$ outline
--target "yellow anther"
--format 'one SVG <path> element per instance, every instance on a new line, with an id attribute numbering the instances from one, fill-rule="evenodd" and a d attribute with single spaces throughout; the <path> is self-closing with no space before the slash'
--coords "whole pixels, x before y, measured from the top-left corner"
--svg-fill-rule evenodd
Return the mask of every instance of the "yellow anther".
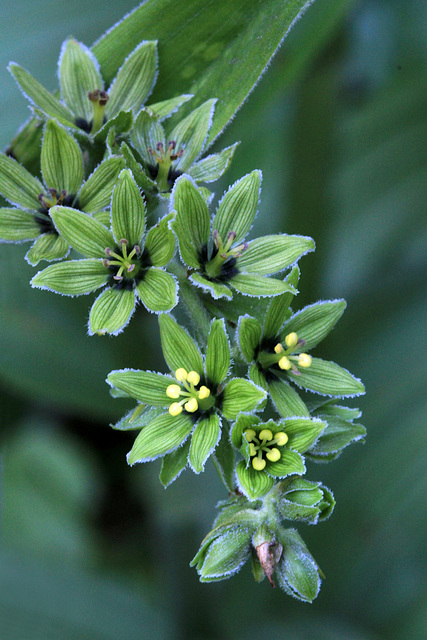
<path id="1" fill-rule="evenodd" d="M 257 435 L 256 434 L 255 430 L 251 429 L 249 429 L 244 432 L 245 437 L 248 442 L 252 442 L 253 438 Z"/>
<path id="2" fill-rule="evenodd" d="M 197 372 L 193 371 L 190 371 L 188 374 L 187 379 L 189 383 L 195 385 L 193 386 L 197 386 L 199 384 L 200 380 L 200 376 Z"/>
<path id="3" fill-rule="evenodd" d="M 264 469 L 266 465 L 266 461 L 263 459 L 261 459 L 256 457 L 252 459 L 252 465 L 255 470 L 260 471 Z"/>
<path id="4" fill-rule="evenodd" d="M 169 408 L 169 412 L 172 416 L 176 416 L 180 414 L 182 411 L 182 405 L 179 403 L 172 403 Z"/>
<path id="5" fill-rule="evenodd" d="M 279 361 L 278 363 L 279 367 L 283 370 L 288 370 L 292 368 L 292 365 L 289 359 L 285 356 L 283 356 Z"/>
<path id="6" fill-rule="evenodd" d="M 283 347 L 281 343 L 278 343 L 274 348 L 275 353 L 278 354 L 282 352 L 283 352 Z"/>
<path id="7" fill-rule="evenodd" d="M 176 399 L 180 396 L 181 388 L 178 386 L 180 385 L 172 384 L 167 387 L 166 392 L 167 396 L 170 398 Z"/>
<path id="8" fill-rule="evenodd" d="M 266 457 L 272 462 L 275 462 L 279 460 L 281 456 L 279 449 L 275 448 L 272 449 L 266 453 Z"/>
<path id="9" fill-rule="evenodd" d="M 250 447 L 249 452 L 250 456 L 252 457 L 256 455 L 256 449 L 254 444 L 252 443 L 250 443 L 249 446 Z"/>
<path id="10" fill-rule="evenodd" d="M 176 370 L 175 375 L 176 379 L 181 382 L 186 381 L 188 376 L 187 372 L 184 368 L 180 368 Z"/>
<path id="11" fill-rule="evenodd" d="M 275 434 L 275 438 L 277 445 L 282 446 L 284 446 L 288 441 L 288 436 L 286 433 L 282 432 L 279 432 Z"/>
<path id="12" fill-rule="evenodd" d="M 298 341 L 298 337 L 297 333 L 293 332 L 290 332 L 285 338 L 285 343 L 288 348 L 295 347 Z"/>
<path id="13" fill-rule="evenodd" d="M 207 398 L 210 396 L 210 391 L 205 385 L 201 386 L 199 391 L 198 394 L 200 400 Z"/>
<path id="14" fill-rule="evenodd" d="M 194 413 L 198 408 L 198 403 L 196 399 L 197 398 L 192 397 L 188 402 L 186 402 L 184 406 L 187 412 Z"/>
<path id="15" fill-rule="evenodd" d="M 298 364 L 300 367 L 304 367 L 306 368 L 311 366 L 312 361 L 312 357 L 309 355 L 305 353 L 301 353 L 298 358 Z"/>
<path id="16" fill-rule="evenodd" d="M 269 429 L 263 429 L 259 434 L 259 438 L 262 440 L 266 440 L 268 441 L 273 439 L 273 434 L 271 430 Z"/>

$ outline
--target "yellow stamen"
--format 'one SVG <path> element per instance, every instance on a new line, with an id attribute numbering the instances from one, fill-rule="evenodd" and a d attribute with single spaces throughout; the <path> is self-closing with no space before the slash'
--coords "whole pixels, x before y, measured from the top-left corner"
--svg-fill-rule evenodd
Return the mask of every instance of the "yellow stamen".
<path id="1" fill-rule="evenodd" d="M 185 403 L 184 408 L 185 408 L 187 412 L 194 413 L 198 408 L 198 403 L 196 399 L 197 398 L 192 397 L 189 401 Z"/>
<path id="2" fill-rule="evenodd" d="M 279 367 L 283 370 L 288 370 L 292 368 L 292 365 L 289 359 L 285 356 L 283 356 L 279 361 L 278 363 Z"/>
<path id="3" fill-rule="evenodd" d="M 277 445 L 282 446 L 284 446 L 288 441 L 288 436 L 286 433 L 282 432 L 279 432 L 275 434 L 275 438 Z"/>
<path id="4" fill-rule="evenodd" d="M 175 375 L 176 379 L 181 382 L 186 381 L 187 379 L 187 372 L 184 368 L 180 368 L 176 370 Z"/>
<path id="5" fill-rule="evenodd" d="M 285 343 L 288 348 L 295 347 L 298 341 L 298 337 L 297 333 L 293 332 L 290 332 L 285 338 Z"/>
<path id="6" fill-rule="evenodd" d="M 197 386 L 199 384 L 200 380 L 200 376 L 197 372 L 193 371 L 190 371 L 188 374 L 187 379 L 189 383 L 195 385 L 193 386 Z"/>
<path id="7" fill-rule="evenodd" d="M 251 429 L 247 429 L 244 434 L 248 442 L 252 442 L 253 438 L 257 435 L 256 434 L 255 430 Z"/>
<path id="8" fill-rule="evenodd" d="M 198 395 L 199 395 L 199 399 L 204 399 L 209 397 L 210 395 L 210 391 L 205 385 L 201 386 Z"/>
<path id="9" fill-rule="evenodd" d="M 282 352 L 283 352 L 283 347 L 281 343 L 278 343 L 274 348 L 275 353 L 278 354 Z"/>
<path id="10" fill-rule="evenodd" d="M 252 465 L 254 469 L 260 471 L 264 469 L 266 465 L 266 461 L 263 459 L 262 459 L 255 457 L 252 461 Z"/>
<path id="11" fill-rule="evenodd" d="M 263 429 L 259 434 L 260 439 L 262 440 L 266 440 L 268 441 L 273 439 L 273 434 L 271 430 L 267 429 Z"/>
<path id="12" fill-rule="evenodd" d="M 167 396 L 170 398 L 176 399 L 180 396 L 181 388 L 178 386 L 180 385 L 172 384 L 167 387 L 166 392 Z"/>
<path id="13" fill-rule="evenodd" d="M 249 446 L 250 447 L 249 452 L 251 457 L 255 456 L 256 454 L 256 449 L 254 444 L 252 443 L 250 443 Z"/>
<path id="14" fill-rule="evenodd" d="M 275 448 L 272 449 L 266 453 L 266 456 L 270 461 L 275 462 L 279 460 L 281 456 L 279 449 Z"/>
<path id="15" fill-rule="evenodd" d="M 312 357 L 309 355 L 305 353 L 301 353 L 298 358 L 298 365 L 301 367 L 307 368 L 311 366 L 312 361 Z"/>
<path id="16" fill-rule="evenodd" d="M 176 416 L 180 414 L 181 413 L 183 409 L 181 404 L 174 402 L 176 403 L 172 403 L 169 408 L 169 412 L 172 416 Z"/>

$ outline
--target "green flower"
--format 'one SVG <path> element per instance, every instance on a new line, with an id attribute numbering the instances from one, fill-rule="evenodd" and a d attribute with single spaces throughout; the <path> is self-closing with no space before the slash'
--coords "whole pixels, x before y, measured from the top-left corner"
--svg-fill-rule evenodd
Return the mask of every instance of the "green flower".
<path id="1" fill-rule="evenodd" d="M 240 411 L 252 412 L 265 397 L 265 392 L 248 380 L 240 378 L 233 378 L 226 382 L 230 366 L 230 348 L 223 320 L 213 320 L 209 331 L 205 362 L 195 342 L 188 334 L 170 315 L 162 314 L 159 319 L 162 348 L 165 359 L 173 375 L 131 370 L 112 371 L 107 379 L 108 384 L 148 406 L 136 411 L 143 414 L 135 420 L 135 425 L 142 418 L 144 427 L 138 436 L 128 456 L 128 462 L 132 465 L 138 462 L 146 462 L 165 455 L 164 465 L 173 467 L 175 479 L 187 464 L 187 460 L 195 473 L 202 472 L 207 459 L 214 451 L 220 439 L 222 422 L 235 420 Z M 159 408 L 159 414 L 145 423 L 145 411 L 152 411 L 151 407 Z M 134 428 L 132 418 L 126 417 L 130 428 Z"/>
<path id="2" fill-rule="evenodd" d="M 238 463 L 236 470 L 237 481 L 240 489 L 250 500 L 256 500 L 264 496 L 271 491 L 277 479 L 285 478 L 292 475 L 303 475 L 306 470 L 302 454 L 310 448 L 325 428 L 327 424 L 317 419 L 295 418 L 275 422 L 271 419 L 266 423 L 256 416 L 250 416 L 240 413 L 233 428 L 231 435 L 232 444 L 240 451 L 245 460 Z"/>
<path id="3" fill-rule="evenodd" d="M 307 252 L 314 249 L 314 243 L 311 238 L 299 236 L 279 235 L 265 236 L 246 243 L 242 242 L 252 226 L 257 210 L 260 194 L 261 171 L 254 171 L 238 181 L 225 193 L 211 222 L 208 207 L 202 194 L 198 189 L 191 178 L 183 176 L 177 180 L 171 197 L 171 208 L 177 212 L 172 226 L 178 238 L 182 261 L 191 269 L 190 283 L 207 291 L 215 298 L 232 298 L 233 294 L 232 289 L 249 296 L 274 296 L 289 291 L 296 292 L 293 286 L 282 281 L 268 276 L 285 270 Z"/>
<path id="4" fill-rule="evenodd" d="M 309 481 L 303 478 L 298 477 L 296 478 L 290 478 L 282 482 L 278 494 L 277 507 L 281 517 L 287 520 L 306 522 L 310 524 L 316 524 L 329 518 L 333 511 L 335 506 L 335 501 L 332 492 L 326 487 L 319 482 L 315 482 Z"/>
<path id="5" fill-rule="evenodd" d="M 170 191 L 178 177 L 184 173 L 188 174 L 197 182 L 212 182 L 220 178 L 229 166 L 236 148 L 237 144 L 228 147 L 219 153 L 210 155 L 202 160 L 198 160 L 203 151 L 211 125 L 216 100 L 208 100 L 189 114 L 174 127 L 163 126 L 160 122 L 162 116 L 152 110 L 152 106 L 140 111 L 131 132 L 130 141 L 146 174 L 142 187 L 165 194 Z M 123 151 L 129 164 L 136 161 L 129 147 L 124 146 Z M 205 197 L 209 196 L 210 192 L 205 188 L 204 193 Z M 128 165 L 133 168 L 132 164 Z"/>
<path id="6" fill-rule="evenodd" d="M 132 112 L 137 112 L 150 94 L 155 83 L 157 72 L 157 43 L 153 41 L 142 41 L 124 61 L 115 78 L 107 89 L 101 75 L 99 65 L 94 55 L 86 46 L 70 37 L 62 45 L 58 66 L 61 100 L 50 93 L 24 69 L 15 63 L 9 64 L 9 69 L 25 95 L 30 101 L 36 114 L 45 117 L 53 117 L 66 126 L 85 133 L 99 141 L 104 141 L 109 128 L 114 124 L 118 133 L 130 130 L 133 119 Z"/>
<path id="7" fill-rule="evenodd" d="M 168 216 L 162 220 L 145 235 L 145 204 L 130 171 L 126 169 L 121 172 L 112 196 L 111 211 L 111 231 L 97 220 L 68 207 L 56 206 L 51 209 L 51 216 L 58 231 L 69 245 L 86 258 L 53 265 L 38 273 L 31 281 L 33 287 L 51 290 L 57 293 L 74 296 L 89 293 L 104 285 L 108 286 L 93 303 L 89 318 L 89 334 L 120 333 L 130 320 L 135 308 L 136 300 L 140 300 L 149 311 L 158 312 L 172 309 L 177 304 L 177 287 L 174 277 L 162 269 L 169 262 L 174 252 L 175 239 L 168 227 Z"/>
<path id="8" fill-rule="evenodd" d="M 338 397 L 352 397 L 364 393 L 364 387 L 360 380 L 335 363 L 312 357 L 306 353 L 317 345 L 332 329 L 343 313 L 346 303 L 342 300 L 324 301 L 313 304 L 292 315 L 289 308 L 294 294 L 290 291 L 271 300 L 263 325 L 256 319 L 247 315 L 240 317 L 238 329 L 238 339 L 241 352 L 248 363 L 253 363 L 249 372 L 251 379 L 268 391 L 278 411 L 283 417 L 302 416 L 310 416 L 309 410 L 297 392 L 289 383 L 291 382 L 300 388 L 320 394 Z M 289 286 L 297 287 L 300 272 L 296 266 L 285 281 Z"/>
<path id="9" fill-rule="evenodd" d="M 10 202 L 18 208 L 0 208 L 0 239 L 7 242 L 23 242 L 36 239 L 26 258 L 30 264 L 35 265 L 41 260 L 53 261 L 63 258 L 68 254 L 70 247 L 69 243 L 59 235 L 50 215 L 52 207 L 59 204 L 72 208 L 80 209 L 86 213 L 95 214 L 109 206 L 114 185 L 120 172 L 125 164 L 123 158 L 111 157 L 102 162 L 84 182 L 84 168 L 82 152 L 73 137 L 53 119 L 46 124 L 41 153 L 41 168 L 43 184 L 16 161 L 0 153 L 0 193 Z"/>

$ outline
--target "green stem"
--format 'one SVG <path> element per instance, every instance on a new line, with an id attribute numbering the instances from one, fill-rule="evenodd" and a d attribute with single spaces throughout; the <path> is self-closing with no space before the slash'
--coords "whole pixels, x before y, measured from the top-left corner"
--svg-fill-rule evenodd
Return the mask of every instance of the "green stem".
<path id="1" fill-rule="evenodd" d="M 211 317 L 197 293 L 189 283 L 187 277 L 187 273 L 185 269 L 176 263 L 170 263 L 169 268 L 178 278 L 180 294 L 180 300 L 183 304 L 192 323 L 192 327 L 196 336 L 198 341 L 206 345 L 210 327 Z"/>

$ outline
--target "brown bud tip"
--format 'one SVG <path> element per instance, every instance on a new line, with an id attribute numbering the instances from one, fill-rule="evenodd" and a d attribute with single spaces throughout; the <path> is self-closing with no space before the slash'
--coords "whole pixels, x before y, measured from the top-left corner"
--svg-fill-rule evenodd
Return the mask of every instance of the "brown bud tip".
<path id="1" fill-rule="evenodd" d="M 282 554 L 283 548 L 280 543 L 270 542 L 266 541 L 256 547 L 257 556 L 267 578 L 272 586 L 275 587 L 275 584 L 272 578 L 272 576 Z"/>
<path id="2" fill-rule="evenodd" d="M 105 106 L 107 103 L 109 99 L 109 98 L 108 94 L 104 91 L 101 91 L 99 95 L 99 105 L 101 106 Z"/>
<path id="3" fill-rule="evenodd" d="M 128 244 L 128 240 L 124 238 L 123 237 L 120 241 L 120 244 L 121 246 L 126 245 Z"/>
<path id="4" fill-rule="evenodd" d="M 105 254 L 108 256 L 110 256 L 112 252 L 111 248 L 107 247 L 106 249 L 105 247 Z"/>
<path id="5" fill-rule="evenodd" d="M 92 102 L 98 101 L 100 94 L 100 92 L 97 88 L 96 90 L 88 92 L 88 96 L 89 100 L 94 101 Z"/>
<path id="6" fill-rule="evenodd" d="M 169 141 L 168 145 L 168 149 L 170 150 L 174 150 L 176 147 L 176 141 L 172 140 L 173 141 Z"/>

